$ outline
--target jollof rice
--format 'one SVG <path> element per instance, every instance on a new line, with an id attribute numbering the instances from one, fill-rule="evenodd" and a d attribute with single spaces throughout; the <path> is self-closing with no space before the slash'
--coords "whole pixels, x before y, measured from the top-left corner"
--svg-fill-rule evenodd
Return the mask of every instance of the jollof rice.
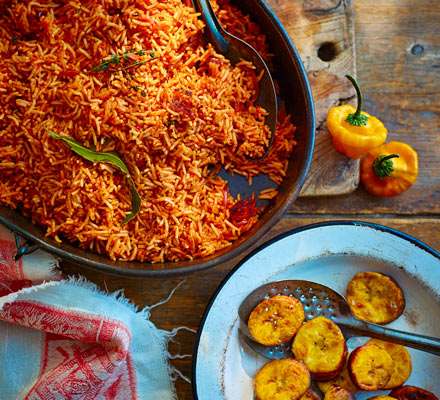
<path id="1" fill-rule="evenodd" d="M 226 182 L 215 173 L 222 168 L 249 178 L 264 173 L 279 185 L 283 180 L 294 145 L 294 127 L 288 116 L 281 112 L 273 146 L 264 162 L 251 161 L 246 156 L 256 157 L 262 154 L 268 141 L 268 129 L 264 124 L 266 111 L 254 105 L 258 83 L 252 64 L 244 61 L 235 66 L 203 41 L 203 23 L 189 3 L 182 0 L 48 0 L 0 0 L 0 204 L 19 210 L 58 241 L 67 240 L 115 260 L 174 261 L 205 256 L 228 246 L 257 221 L 259 212 L 253 199 L 236 199 L 229 194 Z M 140 212 L 133 220 L 121 226 L 121 222 L 131 209 L 131 190 L 127 177 L 111 164 L 90 162 L 76 154 L 62 141 L 49 136 L 47 129 L 61 135 L 65 135 L 99 151 L 116 151 L 127 166 L 142 200 Z M 248 41 L 266 58 L 270 58 L 264 36 L 257 26 L 228 2 L 221 1 L 213 5 L 223 26 L 232 33 Z M 261 196 L 268 199 L 277 195 L 275 190 L 267 190 Z M 123 63 L 105 65 L 113 57 Z"/>

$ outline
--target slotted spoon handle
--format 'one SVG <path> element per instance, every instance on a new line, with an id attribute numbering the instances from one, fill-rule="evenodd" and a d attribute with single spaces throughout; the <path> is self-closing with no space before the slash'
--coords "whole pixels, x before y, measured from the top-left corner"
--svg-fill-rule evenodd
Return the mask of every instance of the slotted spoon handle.
<path id="1" fill-rule="evenodd" d="M 403 345 L 427 352 L 437 355 L 440 355 L 440 339 L 438 338 L 386 328 L 379 325 L 364 322 L 354 319 L 347 320 L 341 319 L 342 320 L 336 319 L 334 321 L 341 329 L 346 337 L 359 336 L 368 336 Z"/>

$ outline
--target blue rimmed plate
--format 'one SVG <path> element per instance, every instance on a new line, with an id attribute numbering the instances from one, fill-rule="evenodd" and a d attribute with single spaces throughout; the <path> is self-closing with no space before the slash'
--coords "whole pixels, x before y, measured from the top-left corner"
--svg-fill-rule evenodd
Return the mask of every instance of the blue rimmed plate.
<path id="1" fill-rule="evenodd" d="M 205 312 L 195 341 L 192 376 L 194 398 L 202 400 L 240 400 L 253 399 L 253 378 L 260 367 L 268 361 L 240 344 L 238 334 L 238 308 L 245 297 L 258 286 L 273 281 L 284 279 L 300 279 L 313 281 L 327 285 L 343 294 L 347 284 L 354 274 L 364 271 L 376 271 L 392 276 L 399 284 L 405 293 L 406 305 L 403 315 L 387 326 L 393 328 L 440 338 L 440 318 L 432 318 L 440 315 L 440 254 L 414 238 L 387 227 L 363 222 L 347 221 L 335 221 L 298 228 L 271 240 L 254 251 L 235 268 L 222 283 L 214 295 Z M 406 384 L 422 387 L 438 396 L 440 392 L 440 357 L 408 348 L 411 355 L 413 370 Z M 358 391 L 356 399 L 364 399 L 379 394 L 386 394 L 390 391 L 372 392 Z M 368 338 L 353 338 L 348 341 L 349 351 L 365 342 Z"/>

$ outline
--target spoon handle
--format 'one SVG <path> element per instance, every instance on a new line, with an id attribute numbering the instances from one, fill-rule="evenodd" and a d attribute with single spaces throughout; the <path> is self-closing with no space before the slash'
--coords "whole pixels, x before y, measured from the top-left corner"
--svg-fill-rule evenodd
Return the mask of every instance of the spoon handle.
<path id="1" fill-rule="evenodd" d="M 337 321 L 333 321 L 340 326 L 343 333 L 350 337 L 353 336 L 368 336 L 407 346 L 433 354 L 440 355 L 440 339 L 438 338 L 411 333 L 387 328 L 374 324 L 356 320 L 344 321 Z"/>
<path id="2" fill-rule="evenodd" d="M 194 6 L 197 12 L 199 12 L 205 23 L 207 32 L 212 43 L 214 43 L 216 50 L 221 53 L 225 54 L 229 51 L 230 45 L 225 39 L 222 33 L 223 29 L 220 24 L 216 17 L 214 12 L 210 4 L 209 0 L 193 0 Z"/>

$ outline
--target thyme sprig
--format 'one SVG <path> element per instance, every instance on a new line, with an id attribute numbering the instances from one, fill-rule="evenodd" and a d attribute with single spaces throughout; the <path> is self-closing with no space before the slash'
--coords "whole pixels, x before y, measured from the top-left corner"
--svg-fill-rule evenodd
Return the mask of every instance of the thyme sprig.
<path id="1" fill-rule="evenodd" d="M 128 90 L 129 92 L 132 88 L 135 92 L 137 92 L 141 89 L 140 85 L 136 84 L 137 85 L 131 86 L 130 86 Z M 143 96 L 141 97 L 146 97 L 147 93 L 145 89 L 142 89 L 140 92 L 140 94 Z"/>
<path id="2" fill-rule="evenodd" d="M 134 60 L 131 55 L 134 55 L 142 57 L 148 53 L 142 49 L 137 51 L 133 49 L 131 50 L 127 50 L 120 54 L 114 54 L 110 56 L 105 58 L 101 58 L 101 63 L 93 68 L 92 68 L 90 72 L 97 72 L 105 70 L 114 71 L 125 71 L 131 68 L 138 67 L 156 58 L 154 51 L 150 51 L 149 54 L 151 58 L 144 60 Z"/>
<path id="3" fill-rule="evenodd" d="M 105 58 L 101 58 L 101 63 L 93 68 L 89 73 L 102 71 L 106 70 L 111 72 L 122 71 L 123 74 L 129 86 L 128 91 L 133 90 L 140 93 L 142 97 L 146 97 L 147 93 L 145 89 L 141 89 L 140 85 L 136 84 L 135 80 L 128 70 L 138 67 L 157 58 L 156 53 L 152 50 L 148 52 L 142 49 L 137 51 L 133 49 L 124 51 L 122 54 L 114 54 Z M 137 59 L 137 57 L 143 57 L 148 54 L 151 58 L 147 59 Z"/>

